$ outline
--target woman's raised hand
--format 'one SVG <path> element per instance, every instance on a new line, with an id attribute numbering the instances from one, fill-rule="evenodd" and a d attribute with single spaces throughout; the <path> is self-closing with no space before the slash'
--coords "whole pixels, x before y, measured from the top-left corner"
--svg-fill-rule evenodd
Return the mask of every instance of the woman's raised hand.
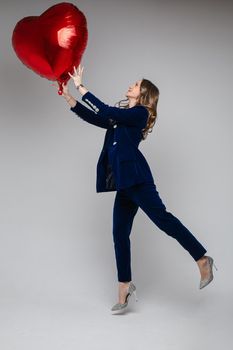
<path id="1" fill-rule="evenodd" d="M 70 74 L 70 72 L 68 72 L 68 73 L 73 80 L 76 88 L 82 83 L 82 76 L 84 67 L 81 68 L 81 63 L 78 67 L 78 73 L 75 67 L 74 65 L 74 75 Z"/>
<path id="2" fill-rule="evenodd" d="M 78 67 L 78 72 L 75 67 L 74 65 L 74 75 L 70 74 L 70 72 L 68 72 L 68 73 L 73 80 L 76 87 L 77 88 L 82 82 L 82 75 L 84 67 L 81 68 L 81 63 Z M 65 85 L 64 81 L 62 84 L 62 96 L 65 97 L 69 96 L 70 95 L 68 87 L 68 81 Z M 59 85 L 52 84 L 52 86 L 55 86 L 59 91 Z"/>

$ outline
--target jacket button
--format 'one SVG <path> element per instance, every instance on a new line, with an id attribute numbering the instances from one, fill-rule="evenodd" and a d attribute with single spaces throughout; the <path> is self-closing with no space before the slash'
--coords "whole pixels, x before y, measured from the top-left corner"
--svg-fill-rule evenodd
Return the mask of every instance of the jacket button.
<path id="1" fill-rule="evenodd" d="M 114 141 L 116 142 L 113 142 L 113 146 L 114 145 L 118 142 Z"/>

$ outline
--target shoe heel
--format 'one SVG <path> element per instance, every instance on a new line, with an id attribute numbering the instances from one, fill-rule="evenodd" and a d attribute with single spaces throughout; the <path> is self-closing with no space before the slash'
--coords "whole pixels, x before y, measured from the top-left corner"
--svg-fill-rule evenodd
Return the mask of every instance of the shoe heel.
<path id="1" fill-rule="evenodd" d="M 214 269 L 218 270 L 214 262 L 214 259 L 211 257 L 209 257 L 210 261 L 210 265 L 211 264 L 216 268 Z"/>
<path id="2" fill-rule="evenodd" d="M 136 295 L 136 290 L 134 291 L 133 292 L 135 299 L 135 301 L 138 301 L 137 294 Z"/>

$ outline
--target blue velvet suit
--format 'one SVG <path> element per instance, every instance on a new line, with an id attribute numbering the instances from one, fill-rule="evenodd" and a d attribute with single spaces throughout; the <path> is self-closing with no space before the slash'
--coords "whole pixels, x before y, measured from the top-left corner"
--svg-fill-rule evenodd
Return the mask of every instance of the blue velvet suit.
<path id="1" fill-rule="evenodd" d="M 91 111 L 78 102 L 75 107 L 71 107 L 72 112 L 73 111 L 86 121 L 100 127 L 107 129 L 106 132 L 103 147 L 101 151 L 97 165 L 96 192 L 103 192 L 120 190 L 136 184 L 150 181 L 154 181 L 148 164 L 142 153 L 139 151 L 138 146 L 141 139 L 141 129 L 146 126 L 148 115 L 147 109 L 143 106 L 137 106 L 127 109 L 108 106 L 98 99 L 89 91 L 81 97 L 95 112 Z M 107 165 L 110 160 L 114 179 L 114 185 L 108 184 L 107 179 L 109 174 Z M 112 146 L 112 152 L 108 153 L 108 149 Z M 98 113 L 96 109 L 98 107 Z"/>
<path id="2" fill-rule="evenodd" d="M 184 249 L 186 249 L 195 261 L 204 255 L 207 251 L 188 229 L 171 213 L 166 210 L 166 206 L 162 201 L 156 188 L 150 168 L 145 158 L 138 148 L 142 135 L 141 131 L 146 125 L 148 117 L 148 112 L 145 106 L 139 105 L 127 109 L 110 106 L 104 103 L 89 91 L 82 96 L 82 100 L 93 110 L 91 110 L 78 101 L 75 106 L 69 109 L 75 113 L 81 118 L 87 122 L 99 127 L 106 129 L 103 146 L 97 163 L 96 192 L 101 192 L 116 191 L 113 209 L 113 237 L 118 277 L 118 281 L 132 281 L 131 266 L 130 235 L 134 218 L 139 208 L 140 207 L 157 226 L 168 235 L 176 239 Z"/>

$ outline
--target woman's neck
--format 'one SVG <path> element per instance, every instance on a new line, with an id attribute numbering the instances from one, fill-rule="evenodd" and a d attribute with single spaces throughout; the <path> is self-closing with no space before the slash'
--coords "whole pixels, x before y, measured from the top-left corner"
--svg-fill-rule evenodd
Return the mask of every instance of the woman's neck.
<path id="1" fill-rule="evenodd" d="M 130 98 L 129 101 L 129 108 L 134 107 L 136 103 L 136 99 L 134 99 Z"/>

